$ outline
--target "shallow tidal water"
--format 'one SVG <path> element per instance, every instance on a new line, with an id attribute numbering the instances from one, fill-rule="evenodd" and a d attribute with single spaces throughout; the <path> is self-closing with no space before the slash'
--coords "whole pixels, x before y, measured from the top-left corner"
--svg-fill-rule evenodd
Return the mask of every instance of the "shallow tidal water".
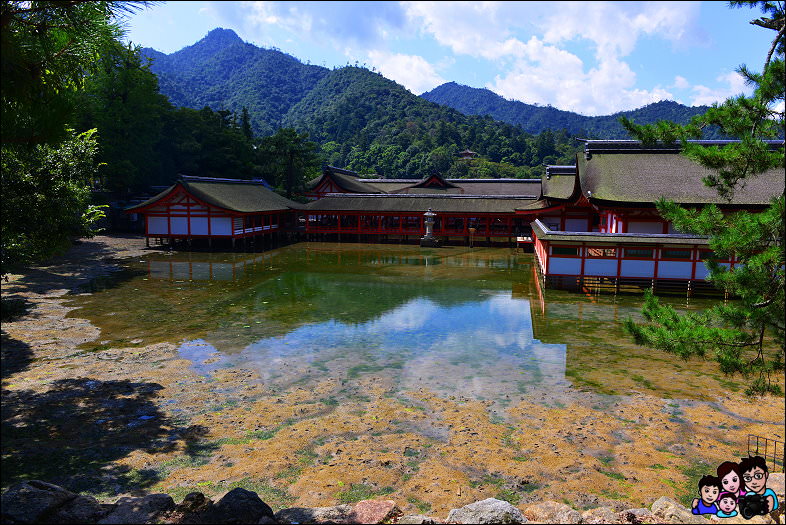
<path id="1" fill-rule="evenodd" d="M 670 355 L 634 345 L 621 329 L 622 319 L 640 317 L 641 296 L 601 295 L 542 289 L 535 275 L 533 255 L 500 248 L 422 248 L 387 245 L 301 243 L 258 254 L 155 253 L 129 263 L 126 270 L 96 282 L 69 301 L 72 317 L 87 319 L 101 330 L 99 339 L 82 344 L 86 356 L 165 343 L 175 346 L 173 356 L 147 364 L 160 370 L 162 410 L 181 423 L 207 428 L 199 437 L 212 446 L 195 461 L 189 451 L 133 453 L 122 461 L 135 470 L 158 469 L 156 490 L 185 493 L 193 489 L 209 493 L 240 479 L 280 505 L 326 505 L 383 495 L 400 501 L 410 512 L 439 512 L 486 497 L 499 497 L 517 504 L 546 499 L 569 500 L 576 507 L 649 504 L 662 495 L 688 497 L 698 468 L 743 454 L 747 432 L 783 435 L 783 416 L 777 410 L 757 408 L 742 399 L 743 382 L 723 376 L 713 362 L 682 361 Z M 700 309 L 712 303 L 705 299 L 664 298 L 682 309 Z"/>
<path id="2" fill-rule="evenodd" d="M 641 296 L 613 296 L 542 289 L 535 276 L 533 256 L 504 249 L 450 247 L 436 250 L 384 245 L 346 245 L 310 243 L 286 247 L 268 253 L 240 254 L 174 253 L 152 255 L 129 265 L 128 270 L 92 284 L 94 293 L 72 301 L 75 316 L 86 317 L 101 327 L 101 343 L 87 342 L 85 348 L 166 341 L 177 343 L 180 355 L 192 362 L 193 370 L 208 376 L 220 368 L 247 367 L 256 370 L 264 384 L 281 390 L 329 375 L 351 379 L 372 372 L 394 377 L 400 391 L 426 386 L 444 395 L 463 395 L 473 399 L 497 401 L 532 391 L 557 395 L 576 386 L 603 394 L 624 394 L 645 389 L 665 397 L 712 398 L 702 385 L 675 385 L 661 379 L 673 369 L 680 370 L 687 365 L 663 354 L 636 348 L 619 327 L 625 316 L 639 317 Z M 693 364 L 694 371 L 733 391 L 741 386 L 718 375 L 713 368 Z M 704 299 L 664 298 L 684 310 L 702 308 L 711 303 Z"/>

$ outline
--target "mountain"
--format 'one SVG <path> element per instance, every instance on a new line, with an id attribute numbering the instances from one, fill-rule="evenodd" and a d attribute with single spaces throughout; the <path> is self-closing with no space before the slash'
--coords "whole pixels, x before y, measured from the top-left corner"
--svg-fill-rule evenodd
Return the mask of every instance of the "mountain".
<path id="1" fill-rule="evenodd" d="M 169 55 L 150 49 L 142 49 L 158 79 L 160 91 L 175 105 L 199 109 L 206 106 L 239 114 L 244 107 L 248 109 L 253 132 L 259 137 L 273 134 L 279 127 L 292 127 L 319 144 L 319 152 L 327 163 L 363 173 L 375 173 L 393 177 L 417 177 L 437 172 L 453 177 L 523 177 L 540 176 L 543 164 L 571 163 L 582 145 L 572 137 L 620 138 L 628 136 L 615 120 L 620 114 L 602 117 L 589 117 L 570 112 L 509 101 L 489 91 L 449 83 L 419 97 L 395 82 L 365 68 L 349 66 L 333 69 L 306 64 L 276 49 L 263 49 L 244 42 L 230 29 L 214 29 L 198 42 Z M 625 113 L 642 124 L 665 118 L 683 122 L 701 109 L 663 102 Z M 457 152 L 470 148 L 482 157 L 473 163 L 457 162 Z"/>
<path id="2" fill-rule="evenodd" d="M 331 70 L 324 67 L 306 64 L 291 56 L 274 49 L 265 49 L 246 43 L 231 29 L 216 28 L 195 44 L 168 55 L 150 48 L 142 48 L 143 55 L 152 61 L 151 69 L 158 77 L 161 92 L 167 96 L 173 104 L 198 109 L 208 106 L 215 110 L 224 109 L 239 113 L 243 106 L 249 110 L 252 127 L 257 135 L 269 135 L 283 124 L 293 125 L 304 119 L 302 107 L 295 107 L 309 95 L 306 106 L 324 117 L 325 109 L 320 103 L 319 95 L 323 89 L 334 90 L 338 77 L 330 74 L 345 69 Z M 452 108 L 466 115 L 489 116 L 496 120 L 518 126 L 527 133 L 538 134 L 547 129 L 555 131 L 564 129 L 573 135 L 596 138 L 621 138 L 629 136 L 617 121 L 623 114 L 638 123 L 651 123 L 663 118 L 683 123 L 706 110 L 706 106 L 689 107 L 670 101 L 657 102 L 639 109 L 602 116 L 587 116 L 546 106 L 538 106 L 505 99 L 489 90 L 469 87 L 449 82 L 421 95 L 421 99 Z M 385 111 L 380 107 L 371 107 L 356 87 L 344 83 L 343 88 L 356 105 L 344 109 L 364 120 L 357 108 L 362 107 L 374 114 Z M 415 105 L 418 99 L 401 88 L 396 93 Z M 376 101 L 398 107 L 398 101 L 372 96 Z M 356 77 L 343 75 L 344 80 Z"/>
<path id="3" fill-rule="evenodd" d="M 175 105 L 199 109 L 207 105 L 215 110 L 225 109 L 239 113 L 244 106 L 249 110 L 252 127 L 258 135 L 272 134 L 280 125 L 281 120 L 289 109 L 307 94 L 321 78 L 329 72 L 327 68 L 304 64 L 290 55 L 271 49 L 262 49 L 242 41 L 233 30 L 217 28 L 211 31 L 199 42 L 168 55 L 149 48 L 142 48 L 142 55 L 152 60 L 151 69 L 159 78 L 160 91 Z"/>
<path id="4" fill-rule="evenodd" d="M 690 118 L 707 110 L 707 106 L 688 107 L 673 101 L 660 101 L 635 110 L 620 112 L 606 116 L 587 116 L 572 112 L 560 110 L 550 106 L 539 106 L 506 99 L 487 89 L 472 88 L 449 81 L 428 92 L 422 94 L 421 97 L 432 102 L 449 106 L 468 115 L 487 115 L 497 120 L 520 126 L 529 133 L 539 133 L 545 129 L 565 129 L 571 134 L 595 138 L 621 138 L 629 136 L 618 121 L 618 117 L 625 116 L 640 124 L 653 123 L 659 120 L 669 120 L 685 124 Z"/>

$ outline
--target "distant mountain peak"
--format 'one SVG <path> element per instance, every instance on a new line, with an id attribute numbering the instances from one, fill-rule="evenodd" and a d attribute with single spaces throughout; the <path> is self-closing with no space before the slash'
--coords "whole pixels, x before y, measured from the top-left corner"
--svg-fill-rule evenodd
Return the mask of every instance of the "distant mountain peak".
<path id="1" fill-rule="evenodd" d="M 243 43 L 243 41 L 233 29 L 215 28 L 208 32 L 208 34 L 194 45 L 195 46 L 206 45 L 215 48 L 223 48 L 238 43 Z"/>

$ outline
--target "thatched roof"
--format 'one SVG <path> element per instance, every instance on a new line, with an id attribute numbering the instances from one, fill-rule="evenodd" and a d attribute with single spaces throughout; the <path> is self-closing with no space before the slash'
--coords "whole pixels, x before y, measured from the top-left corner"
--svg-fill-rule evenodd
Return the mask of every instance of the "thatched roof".
<path id="1" fill-rule="evenodd" d="M 311 212 L 353 211 L 373 213 L 378 212 L 410 213 L 417 214 L 424 213 L 430 208 L 437 213 L 464 213 L 468 214 L 477 213 L 481 214 L 490 213 L 514 213 L 516 208 L 521 208 L 538 201 L 534 199 L 516 198 L 497 196 L 438 195 L 434 194 L 370 194 L 364 195 L 342 194 L 329 195 L 306 205 L 305 209 Z"/>
<path id="2" fill-rule="evenodd" d="M 143 208 L 155 203 L 168 195 L 179 186 L 183 187 L 186 191 L 201 201 L 226 210 L 245 213 L 275 211 L 293 209 L 301 209 L 302 205 L 289 200 L 265 187 L 263 182 L 223 179 L 219 180 L 204 178 L 198 181 L 192 180 L 182 180 L 150 199 L 127 209 L 127 211 Z"/>
<path id="3" fill-rule="evenodd" d="M 679 148 L 674 146 L 643 146 L 635 141 L 588 141 L 583 155 L 578 155 L 577 163 L 581 192 L 593 202 L 613 204 L 650 204 L 662 197 L 683 204 L 730 204 L 741 206 L 763 206 L 768 204 L 772 198 L 784 192 L 784 169 L 774 169 L 747 179 L 744 186 L 735 192 L 731 203 L 721 198 L 715 189 L 705 186 L 702 180 L 713 172 L 681 154 Z M 730 141 L 702 141 L 707 144 L 722 145 Z M 548 183 L 544 182 L 544 194 Z"/>
<path id="4" fill-rule="evenodd" d="M 311 180 L 306 185 L 307 190 L 312 190 L 319 186 L 323 180 L 327 178 L 333 181 L 335 185 L 350 193 L 378 193 L 382 191 L 371 185 L 366 184 L 362 178 L 356 173 L 351 171 L 333 167 L 328 165 L 323 171 L 321 176 Z"/>
<path id="5" fill-rule="evenodd" d="M 579 188 L 577 187 L 576 166 L 547 166 L 546 171 L 541 182 L 542 197 L 554 200 L 561 201 L 573 200 L 578 196 Z"/>

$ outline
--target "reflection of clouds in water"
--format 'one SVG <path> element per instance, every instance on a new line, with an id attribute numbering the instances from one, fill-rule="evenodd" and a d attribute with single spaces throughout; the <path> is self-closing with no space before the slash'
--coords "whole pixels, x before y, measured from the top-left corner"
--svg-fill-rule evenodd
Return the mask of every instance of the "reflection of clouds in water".
<path id="1" fill-rule="evenodd" d="M 428 324 L 439 311 L 439 307 L 429 300 L 425 299 L 415 299 L 385 314 L 379 318 L 366 325 L 366 329 L 370 331 L 383 330 L 395 331 L 410 330 L 421 328 Z"/>
<path id="2" fill-rule="evenodd" d="M 489 299 L 486 303 L 490 311 L 498 315 L 513 319 L 518 319 L 525 315 L 531 326 L 529 301 L 524 299 L 515 299 L 510 297 L 509 294 L 497 294 Z"/>
<path id="3" fill-rule="evenodd" d="M 184 343 L 180 350 L 182 356 L 191 360 L 200 371 L 229 366 L 254 367 L 265 381 L 290 383 L 305 376 L 309 367 L 317 365 L 320 374 L 325 372 L 325 366 L 343 375 L 348 368 L 359 365 L 387 366 L 399 361 L 399 368 L 391 367 L 382 372 L 400 378 L 400 389 L 407 390 L 427 384 L 433 388 L 469 396 L 491 398 L 520 391 L 520 384 L 553 384 L 565 381 L 565 345 L 543 344 L 534 339 L 528 301 L 495 294 L 479 300 L 451 306 L 441 306 L 425 298 L 414 299 L 372 321 L 357 325 L 332 321 L 302 326 L 283 336 L 263 339 L 249 345 L 239 354 L 223 357 L 217 364 L 205 365 L 200 362 L 216 353 L 216 349 L 200 340 Z M 337 369 L 336 363 L 346 363 L 344 369 Z"/>

